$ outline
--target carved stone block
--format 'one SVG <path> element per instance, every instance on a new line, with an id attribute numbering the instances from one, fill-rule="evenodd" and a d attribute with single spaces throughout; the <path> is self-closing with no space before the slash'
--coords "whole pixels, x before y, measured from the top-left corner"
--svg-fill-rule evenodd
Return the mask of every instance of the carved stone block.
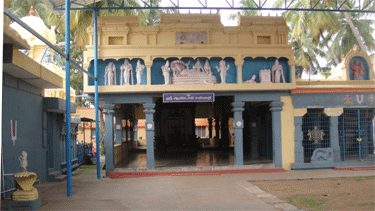
<path id="1" fill-rule="evenodd" d="M 313 154 L 311 158 L 311 163 L 332 163 L 334 162 L 333 157 L 333 148 L 318 148 L 313 151 Z"/>

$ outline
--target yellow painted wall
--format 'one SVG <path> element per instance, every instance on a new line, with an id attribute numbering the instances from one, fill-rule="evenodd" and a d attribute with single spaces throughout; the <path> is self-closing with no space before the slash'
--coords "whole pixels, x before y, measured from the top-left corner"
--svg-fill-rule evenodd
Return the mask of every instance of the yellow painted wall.
<path id="1" fill-rule="evenodd" d="M 290 96 L 283 96 L 285 97 L 281 97 L 281 101 L 284 102 L 283 109 L 281 112 L 281 117 L 282 139 L 282 167 L 286 170 L 291 170 L 291 163 L 294 163 L 295 161 L 294 151 L 295 147 L 294 132 L 294 111 L 292 101 L 292 97 Z"/>
<path id="2" fill-rule="evenodd" d="M 192 86 L 182 85 L 152 85 L 149 77 L 147 85 L 137 86 L 99 86 L 99 93 L 152 92 L 193 91 L 243 91 L 266 90 L 291 90 L 295 88 L 294 72 L 294 51 L 287 41 L 288 29 L 284 17 L 268 17 L 240 16 L 237 26 L 222 26 L 219 14 L 162 14 L 159 26 L 141 26 L 139 16 L 109 17 L 98 17 L 98 35 L 100 42 L 98 46 L 98 59 L 104 59 L 138 58 L 143 59 L 146 65 L 151 66 L 155 58 L 165 58 L 175 57 L 179 58 L 188 57 L 194 58 L 203 57 L 219 57 L 223 58 L 230 57 L 236 58 L 235 65 L 240 67 L 238 75 L 242 75 L 243 59 L 247 57 L 262 57 L 266 58 L 273 57 L 279 58 L 284 57 L 289 59 L 293 80 L 286 84 L 242 84 L 242 80 L 237 84 L 215 84 L 214 86 L 205 84 L 196 84 Z M 206 33 L 207 39 L 204 44 L 176 44 L 177 34 L 183 32 L 199 32 Z M 90 37 L 90 44 L 86 46 L 84 54 L 84 68 L 88 68 L 94 57 L 94 47 L 92 42 L 94 34 L 92 26 L 87 30 Z M 88 81 L 86 76 L 84 82 L 84 93 L 94 93 L 94 86 L 88 86 Z M 270 43 L 257 42 L 262 37 L 269 37 Z M 119 38 L 123 40 L 122 42 L 113 42 L 113 38 Z M 149 76 L 149 67 L 146 72 Z"/>

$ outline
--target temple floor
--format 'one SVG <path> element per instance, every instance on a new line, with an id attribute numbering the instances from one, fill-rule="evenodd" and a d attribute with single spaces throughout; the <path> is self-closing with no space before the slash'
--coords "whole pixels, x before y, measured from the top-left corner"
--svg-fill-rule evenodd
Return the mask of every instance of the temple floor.
<path id="1" fill-rule="evenodd" d="M 211 148 L 189 149 L 170 148 L 162 151 L 158 150 L 155 150 L 155 168 L 176 167 L 195 167 L 234 166 L 234 153 L 233 146 L 229 148 Z M 147 169 L 146 152 L 146 148 L 138 148 L 133 151 L 126 160 L 121 161 L 115 168 L 134 169 Z M 248 160 L 245 155 L 244 160 L 244 165 L 259 164 L 272 164 L 272 160 L 262 159 L 253 160 L 249 159 Z"/>

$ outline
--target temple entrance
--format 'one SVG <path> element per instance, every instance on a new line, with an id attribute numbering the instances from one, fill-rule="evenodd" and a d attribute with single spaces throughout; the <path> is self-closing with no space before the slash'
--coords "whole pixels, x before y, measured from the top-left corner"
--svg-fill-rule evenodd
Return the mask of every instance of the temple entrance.
<path id="1" fill-rule="evenodd" d="M 154 155 L 155 168 L 166 167 L 192 167 L 227 166 L 234 165 L 234 153 L 235 141 L 233 125 L 233 114 L 232 109 L 233 97 L 229 96 L 216 96 L 214 102 L 182 103 L 164 103 L 162 98 L 155 99 Z M 246 102 L 244 107 L 243 116 L 244 123 L 243 134 L 243 152 L 245 165 L 256 164 L 268 164 L 272 163 L 272 117 L 269 104 L 271 102 Z M 147 168 L 147 159 L 146 140 L 142 139 L 137 141 L 140 143 L 144 140 L 144 145 L 139 145 L 128 154 L 127 162 L 121 163 L 116 167 L 127 168 Z M 142 133 L 143 128 L 139 126 L 138 137 L 143 136 Z"/>

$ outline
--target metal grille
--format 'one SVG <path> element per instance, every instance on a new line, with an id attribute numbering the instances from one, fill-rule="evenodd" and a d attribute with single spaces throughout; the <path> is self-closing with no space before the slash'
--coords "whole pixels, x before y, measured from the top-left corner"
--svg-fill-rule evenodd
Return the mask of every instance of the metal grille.
<path id="1" fill-rule="evenodd" d="M 304 139 L 303 137 L 304 157 L 305 163 L 311 161 L 311 157 L 315 149 L 320 148 L 330 148 L 330 135 L 329 133 L 330 129 L 330 125 L 329 118 L 324 114 L 323 109 L 308 109 L 307 114 L 303 118 L 303 123 L 302 127 L 303 133 Z"/>
<path id="2" fill-rule="evenodd" d="M 369 160 L 374 159 L 374 146 L 373 135 L 374 127 L 373 129 L 374 109 L 345 109 L 343 113 L 339 118 L 339 134 L 340 144 L 341 160 Z"/>

